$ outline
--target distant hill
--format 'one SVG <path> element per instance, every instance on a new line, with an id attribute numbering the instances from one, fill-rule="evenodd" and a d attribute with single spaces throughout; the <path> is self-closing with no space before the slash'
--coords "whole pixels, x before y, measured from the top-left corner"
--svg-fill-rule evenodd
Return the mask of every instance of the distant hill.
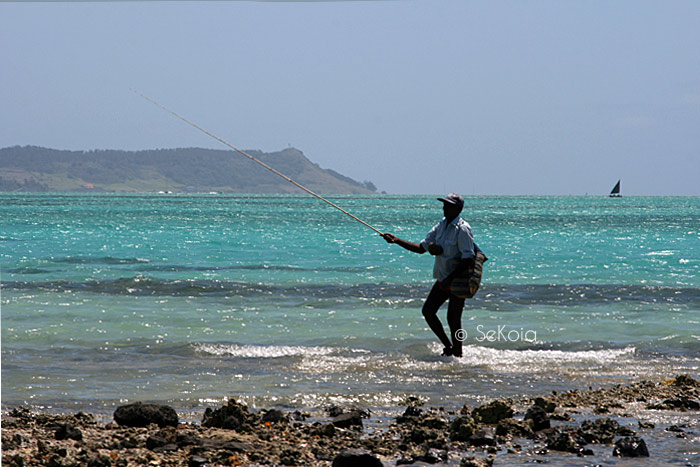
<path id="1" fill-rule="evenodd" d="M 59 191 L 154 192 L 162 191 L 181 192 L 291 193 L 301 193 L 301 190 L 247 158 L 233 151 L 192 148 L 128 151 L 108 150 L 76 151 L 58 150 L 32 146 L 0 148 L 0 191 Z M 329 194 L 373 194 L 377 188 L 370 182 L 361 183 L 328 169 L 323 169 L 305 157 L 299 149 L 290 148 L 277 152 L 245 151 L 315 192 Z"/>

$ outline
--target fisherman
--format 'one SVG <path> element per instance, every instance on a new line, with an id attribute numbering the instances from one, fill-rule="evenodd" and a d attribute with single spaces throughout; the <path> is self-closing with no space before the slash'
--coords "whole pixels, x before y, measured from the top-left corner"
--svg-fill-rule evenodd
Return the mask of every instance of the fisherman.
<path id="1" fill-rule="evenodd" d="M 433 275 L 436 280 L 422 308 L 422 313 L 431 329 L 444 346 L 442 355 L 462 357 L 462 343 L 461 318 L 465 300 L 451 292 L 452 281 L 461 274 L 474 265 L 476 250 L 470 225 L 459 216 L 465 203 L 463 197 L 456 193 L 451 193 L 443 198 L 438 198 L 443 204 L 444 218 L 432 228 L 422 242 L 416 243 L 404 240 L 390 233 L 381 234 L 388 243 L 394 243 L 412 252 L 422 254 L 427 251 L 435 257 Z M 449 299 L 447 320 L 450 329 L 451 339 L 447 336 L 437 313 L 440 307 Z"/>

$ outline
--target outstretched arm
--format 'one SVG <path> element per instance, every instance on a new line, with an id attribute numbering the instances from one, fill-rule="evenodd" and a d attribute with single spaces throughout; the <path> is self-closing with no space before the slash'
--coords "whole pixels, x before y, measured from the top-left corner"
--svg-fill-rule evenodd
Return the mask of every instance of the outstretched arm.
<path id="1" fill-rule="evenodd" d="M 421 244 L 408 241 L 402 239 L 390 233 L 385 233 L 381 236 L 389 243 L 397 244 L 405 249 L 415 253 L 422 254 L 426 252 L 425 248 Z"/>
<path id="2" fill-rule="evenodd" d="M 395 243 L 406 250 L 414 252 L 422 255 L 426 251 L 420 243 L 413 243 L 398 237 L 395 234 L 385 233 L 381 236 L 389 243 Z M 443 249 L 438 246 L 431 243 L 427 248 L 431 255 L 441 254 Z M 435 248 L 440 248 L 440 251 L 435 250 Z"/>

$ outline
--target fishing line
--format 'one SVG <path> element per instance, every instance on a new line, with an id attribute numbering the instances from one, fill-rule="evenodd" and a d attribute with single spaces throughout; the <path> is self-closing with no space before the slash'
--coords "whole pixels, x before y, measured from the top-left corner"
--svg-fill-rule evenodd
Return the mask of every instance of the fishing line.
<path id="1" fill-rule="evenodd" d="M 374 227 L 338 206 L 332 202 L 300 184 L 284 174 L 280 172 L 244 151 L 238 148 L 194 123 L 177 113 L 136 90 L 132 89 L 133 92 L 188 124 L 244 156 L 255 162 L 311 195 L 323 201 L 383 236 L 383 233 Z"/>

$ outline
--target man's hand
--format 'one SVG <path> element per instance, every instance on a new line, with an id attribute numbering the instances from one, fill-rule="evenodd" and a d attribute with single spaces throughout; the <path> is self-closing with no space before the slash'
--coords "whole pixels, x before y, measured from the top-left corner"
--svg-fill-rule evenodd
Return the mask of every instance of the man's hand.
<path id="1" fill-rule="evenodd" d="M 422 245 L 401 239 L 393 234 L 389 233 L 384 233 L 380 235 L 389 243 L 392 244 L 396 244 L 412 252 L 421 254 L 426 251 Z"/>
<path id="2" fill-rule="evenodd" d="M 394 235 L 390 233 L 383 233 L 382 236 L 387 242 L 391 244 L 396 243 L 397 239 L 398 238 Z"/>
<path id="3" fill-rule="evenodd" d="M 428 246 L 428 251 L 431 255 L 435 256 L 439 255 L 443 253 L 443 248 L 439 245 L 434 244 L 436 243 L 430 243 Z"/>

